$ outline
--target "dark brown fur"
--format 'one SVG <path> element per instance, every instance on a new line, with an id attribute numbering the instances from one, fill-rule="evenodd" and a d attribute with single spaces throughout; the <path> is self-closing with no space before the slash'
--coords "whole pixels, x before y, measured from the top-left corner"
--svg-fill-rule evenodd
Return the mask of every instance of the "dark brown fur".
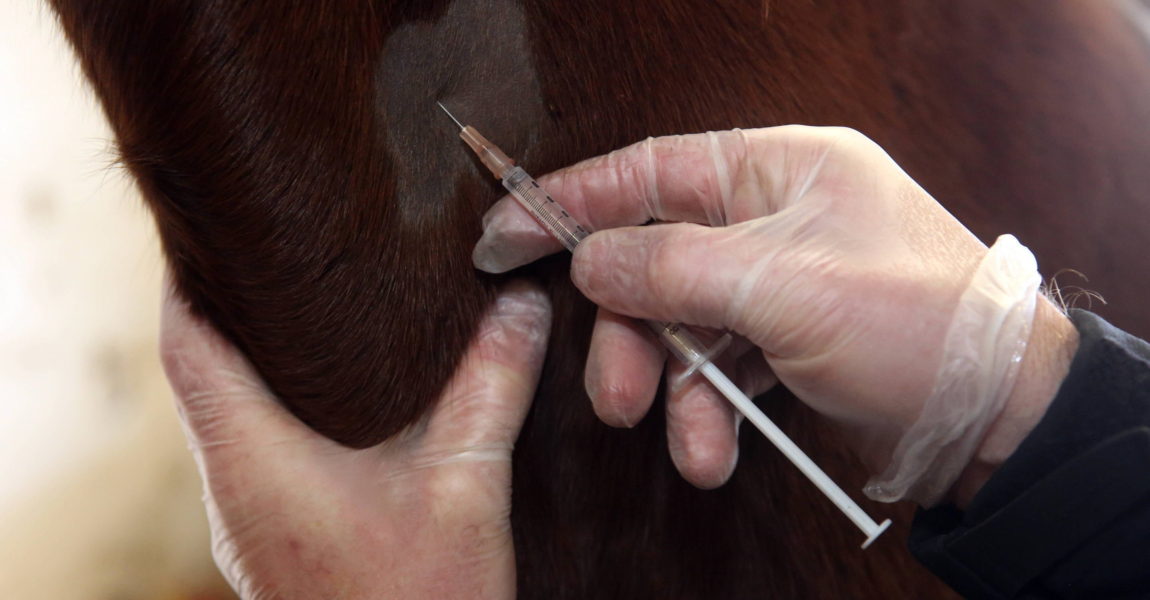
<path id="1" fill-rule="evenodd" d="M 1111 303 L 1102 313 L 1145 337 L 1150 189 L 1150 72 L 1146 48 L 1110 3 L 976 0 L 961 3 L 772 1 L 770 15 L 755 0 L 432 1 L 229 2 L 202 0 L 52 1 L 115 130 L 123 162 L 133 172 L 155 216 L 179 291 L 244 351 L 287 406 L 314 429 L 352 446 L 373 445 L 424 415 L 454 367 L 499 279 L 477 274 L 468 260 L 483 210 L 501 194 L 480 172 L 433 103 L 440 99 L 539 174 L 653 135 L 793 123 L 848 125 L 867 133 L 984 240 L 1012 231 L 1035 250 L 1046 272 L 1065 266 L 1083 270 Z M 739 469 L 718 491 L 698 491 L 679 479 L 668 459 L 660 410 L 632 431 L 614 431 L 597 422 L 582 391 L 582 367 L 594 309 L 567 283 L 565 259 L 556 257 L 524 271 L 550 286 L 557 322 L 540 391 L 515 453 L 514 520 L 522 597 L 843 598 L 937 597 L 942 589 L 902 549 L 908 512 L 867 505 L 872 512 L 896 514 L 903 527 L 866 552 L 856 549 L 862 537 L 758 435 L 743 436 Z M 846 487 L 858 489 L 864 477 L 836 438 L 790 398 L 774 393 L 763 400 L 769 413 Z"/>

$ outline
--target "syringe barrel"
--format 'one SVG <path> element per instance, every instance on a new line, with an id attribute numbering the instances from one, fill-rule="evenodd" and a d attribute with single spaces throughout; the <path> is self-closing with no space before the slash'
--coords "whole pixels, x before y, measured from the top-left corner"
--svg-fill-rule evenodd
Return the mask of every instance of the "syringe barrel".
<path id="1" fill-rule="evenodd" d="M 502 180 L 504 186 L 530 214 L 570 251 L 574 251 L 575 247 L 591 233 L 581 225 L 561 206 L 528 174 L 520 167 L 513 167 L 506 172 Z"/>

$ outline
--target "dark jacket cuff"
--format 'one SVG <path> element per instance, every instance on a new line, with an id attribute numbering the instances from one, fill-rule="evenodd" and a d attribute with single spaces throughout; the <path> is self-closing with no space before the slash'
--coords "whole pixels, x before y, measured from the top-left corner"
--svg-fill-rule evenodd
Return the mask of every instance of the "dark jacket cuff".
<path id="1" fill-rule="evenodd" d="M 1080 334 L 1079 346 L 1067 376 L 1042 420 L 972 500 L 965 514 L 950 505 L 919 511 L 912 528 L 909 549 L 929 568 L 963 595 L 973 598 L 1056 598 L 1147 597 L 1150 593 L 1150 344 L 1124 333 L 1090 312 L 1073 310 L 1069 314 Z"/>

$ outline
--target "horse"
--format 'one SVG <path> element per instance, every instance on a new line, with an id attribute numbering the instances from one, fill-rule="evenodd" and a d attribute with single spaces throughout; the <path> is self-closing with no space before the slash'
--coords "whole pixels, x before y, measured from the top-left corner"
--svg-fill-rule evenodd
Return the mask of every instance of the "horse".
<path id="1" fill-rule="evenodd" d="M 1150 257 L 1140 243 L 1150 224 L 1150 135 L 1150 48 L 1132 18 L 1146 5 L 1130 2 L 972 0 L 960 3 L 771 0 L 592 0 L 556 3 L 539 0 L 335 0 L 310 3 L 134 0 L 113 3 L 50 0 L 114 129 L 119 159 L 132 174 L 151 209 L 176 291 L 244 353 L 288 409 L 315 430 L 352 448 L 376 445 L 419 420 L 435 402 L 504 277 L 479 274 L 469 262 L 483 212 L 502 193 L 470 157 L 435 104 L 444 102 L 538 175 L 653 135 L 801 123 L 853 127 L 880 143 L 916 180 L 983 240 L 1011 231 L 1032 248 L 1045 269 L 1076 268 L 1107 298 L 1102 315 L 1137 335 L 1150 334 L 1144 303 Z M 864 503 L 864 509 L 898 520 L 893 534 L 864 553 L 857 533 L 765 439 L 742 435 L 739 466 L 728 483 L 713 492 L 696 489 L 678 477 L 666 451 L 665 422 L 657 410 L 632 430 L 612 430 L 596 420 L 581 381 L 595 308 L 569 284 L 567 259 L 557 255 L 514 273 L 541 281 L 553 299 L 555 321 L 542 380 L 514 453 L 512 516 L 519 592 L 525 598 L 945 597 L 949 592 L 893 540 L 905 536 L 911 508 Z M 857 490 L 866 477 L 837 434 L 782 389 L 756 400 L 835 479 Z"/>

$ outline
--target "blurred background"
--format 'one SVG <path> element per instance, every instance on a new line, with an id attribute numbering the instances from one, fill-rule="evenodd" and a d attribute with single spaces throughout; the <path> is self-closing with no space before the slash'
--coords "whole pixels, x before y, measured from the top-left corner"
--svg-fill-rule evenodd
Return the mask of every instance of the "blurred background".
<path id="1" fill-rule="evenodd" d="M 185 444 L 156 352 L 162 265 L 153 224 L 127 175 L 115 164 L 110 131 L 50 11 L 38 0 L 0 1 L 0 599 L 201 599 L 233 597 L 212 564 L 198 476 Z"/>

